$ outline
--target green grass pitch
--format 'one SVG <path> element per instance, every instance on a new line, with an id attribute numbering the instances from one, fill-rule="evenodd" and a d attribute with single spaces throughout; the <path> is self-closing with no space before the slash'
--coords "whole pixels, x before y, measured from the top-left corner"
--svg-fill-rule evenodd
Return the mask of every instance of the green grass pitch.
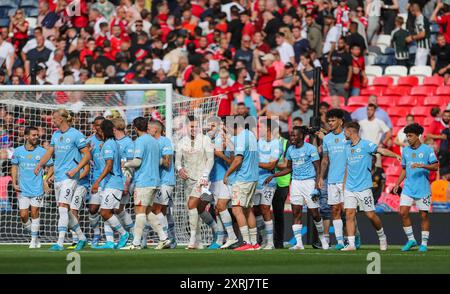
<path id="1" fill-rule="evenodd" d="M 107 250 L 96 250 L 86 249 L 80 252 L 81 260 L 81 273 L 157 273 L 200 274 L 205 273 L 228 274 L 254 274 L 333 273 L 348 273 L 365 274 L 369 263 L 366 256 L 371 252 L 378 252 L 381 257 L 381 273 L 450 273 L 450 246 L 443 247 L 431 246 L 427 253 L 420 253 L 416 251 L 400 252 L 400 246 L 392 246 L 385 252 L 378 251 L 376 246 L 364 246 L 356 252 L 340 252 L 332 250 L 327 251 L 312 249 L 308 245 L 306 250 L 293 252 L 286 249 L 281 250 L 236 252 L 227 250 L 204 250 L 188 251 L 183 248 L 158 251 L 151 248 L 139 251 Z M 30 250 L 26 245 L 0 245 L 0 273 L 66 273 L 66 268 L 69 263 L 66 259 L 68 253 L 73 252 L 68 250 L 61 252 L 48 252 L 48 245 L 40 249 Z"/>

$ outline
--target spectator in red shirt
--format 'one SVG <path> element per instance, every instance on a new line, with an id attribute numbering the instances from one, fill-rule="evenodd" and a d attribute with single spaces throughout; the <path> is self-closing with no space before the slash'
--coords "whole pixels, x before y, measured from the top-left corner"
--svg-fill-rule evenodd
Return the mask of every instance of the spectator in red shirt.
<path id="1" fill-rule="evenodd" d="M 86 27 L 89 25 L 88 12 L 88 7 L 86 1 L 87 0 L 78 0 L 79 5 L 76 5 L 76 3 L 74 8 L 72 8 L 71 3 L 75 1 L 76 0 L 66 0 L 66 1 L 68 5 L 68 10 L 71 12 L 67 15 L 71 17 L 71 22 L 73 26 L 79 30 L 82 28 Z"/>
<path id="2" fill-rule="evenodd" d="M 273 62 L 275 61 L 275 57 L 271 53 L 263 55 L 262 51 L 254 50 L 254 55 L 253 59 L 254 65 L 255 76 L 257 87 L 257 92 L 267 100 L 273 100 L 273 83 L 276 78 L 276 72 L 273 66 Z"/>
<path id="3" fill-rule="evenodd" d="M 263 36 L 261 32 L 258 31 L 254 33 L 253 40 L 253 47 L 258 50 L 264 53 L 269 53 L 271 49 L 269 45 L 268 44 L 264 42 L 264 40 Z"/>
<path id="4" fill-rule="evenodd" d="M 21 52 L 22 49 L 28 40 L 28 33 L 29 23 L 26 21 L 23 9 L 17 9 L 14 16 L 11 17 L 10 28 L 10 32 L 13 32 L 13 44 L 15 48 L 16 52 Z"/>
<path id="5" fill-rule="evenodd" d="M 433 22 L 435 22 L 441 26 L 440 30 L 445 36 L 446 42 L 450 44 L 450 13 L 448 9 L 448 5 L 446 5 L 442 2 L 438 1 L 438 2 L 434 11 L 430 19 Z M 444 11 L 441 15 L 437 15 L 442 11 Z M 443 9 L 444 7 L 445 5 L 447 9 Z"/>
<path id="6" fill-rule="evenodd" d="M 352 63 L 352 68 L 351 89 L 350 96 L 359 96 L 361 88 L 365 87 L 367 82 L 367 78 L 365 72 L 365 61 L 363 56 L 361 56 L 361 49 L 359 45 L 354 45 L 351 47 Z"/>
<path id="7" fill-rule="evenodd" d="M 110 24 L 111 33 L 113 30 L 114 26 L 119 26 L 120 30 L 120 34 L 122 35 L 127 33 L 128 21 L 126 18 L 126 11 L 124 7 L 123 6 L 119 6 L 116 11 L 116 16 L 114 17 L 113 18 Z"/>
<path id="8" fill-rule="evenodd" d="M 231 114 L 232 106 L 234 99 L 233 92 L 232 94 L 233 88 L 229 86 L 228 87 L 229 71 L 223 68 L 219 71 L 220 86 L 216 86 L 212 93 L 214 95 L 226 94 L 226 98 L 225 96 L 220 102 L 218 112 L 218 116 L 221 117 L 227 116 Z"/>
<path id="9" fill-rule="evenodd" d="M 114 25 L 112 29 L 112 35 L 110 39 L 111 45 L 112 50 L 111 51 L 112 56 L 115 58 L 116 55 L 120 50 L 122 42 L 123 42 L 121 38 L 121 29 L 119 25 Z"/>
<path id="10" fill-rule="evenodd" d="M 449 127 L 450 117 L 450 110 L 446 109 L 443 113 L 440 119 L 438 120 L 433 121 L 430 126 L 428 131 L 427 138 L 433 139 L 435 142 L 435 146 L 438 150 L 441 140 L 447 139 L 446 135 L 442 134 L 443 130 L 444 130 Z"/>
<path id="11" fill-rule="evenodd" d="M 255 27 L 250 18 L 250 12 L 246 11 L 244 11 L 240 13 L 240 18 L 242 25 L 243 23 L 242 36 L 247 35 L 251 37 L 252 39 L 255 32 L 256 32 Z"/>

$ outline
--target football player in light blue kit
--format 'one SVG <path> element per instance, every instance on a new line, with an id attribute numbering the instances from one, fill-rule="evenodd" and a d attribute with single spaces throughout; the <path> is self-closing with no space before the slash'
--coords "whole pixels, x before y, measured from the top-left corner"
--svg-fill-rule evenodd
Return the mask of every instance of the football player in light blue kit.
<path id="1" fill-rule="evenodd" d="M 356 122 L 350 122 L 345 125 L 344 132 L 346 139 L 350 141 L 346 149 L 346 169 L 344 179 L 344 207 L 346 214 L 346 226 L 349 244 L 341 250 L 346 251 L 351 251 L 356 250 L 355 241 L 355 226 L 356 210 L 358 206 L 364 212 L 371 222 L 377 232 L 380 243 L 380 250 L 384 251 L 387 250 L 387 241 L 380 218 L 374 213 L 375 205 L 371 188 L 373 184 L 371 171 L 372 165 L 372 156 L 378 153 L 384 156 L 401 159 L 400 156 L 386 149 L 378 147 L 375 143 L 359 138 L 360 125 Z"/>
<path id="2" fill-rule="evenodd" d="M 408 240 L 401 251 L 408 251 L 413 247 L 418 246 L 414 236 L 409 213 L 411 206 L 415 203 L 420 212 L 422 224 L 422 241 L 418 251 L 423 252 L 427 251 L 427 245 L 429 237 L 430 225 L 428 217 L 428 213 L 430 209 L 431 201 L 431 194 L 429 178 L 430 171 L 437 171 L 439 167 L 439 163 L 434 152 L 433 148 L 425 144 L 421 143 L 420 138 L 424 131 L 423 127 L 416 123 L 404 127 L 404 132 L 407 138 L 409 146 L 405 147 L 402 154 L 402 171 L 393 190 L 395 194 L 398 193 L 400 185 L 405 179 L 404 187 L 401 194 L 400 203 L 400 208 L 399 212 L 402 219 L 403 228 Z"/>
<path id="3" fill-rule="evenodd" d="M 335 231 L 335 236 L 338 243 L 335 247 L 335 249 L 339 250 L 344 248 L 343 223 L 341 216 L 343 211 L 344 197 L 343 184 L 346 165 L 346 155 L 345 151 L 348 143 L 344 135 L 343 124 L 344 112 L 340 109 L 332 109 L 327 112 L 326 116 L 330 131 L 323 139 L 323 154 L 320 173 L 319 184 L 319 188 L 322 189 L 324 184 L 325 179 L 327 179 L 328 203 L 332 209 L 333 226 Z M 360 245 L 359 234 L 356 234 L 355 239 L 355 245 L 358 249 Z"/>
<path id="4" fill-rule="evenodd" d="M 302 239 L 302 213 L 303 207 L 305 204 L 311 213 L 322 245 L 322 249 L 327 250 L 329 245 L 324 235 L 324 229 L 323 222 L 319 210 L 318 177 L 320 170 L 320 159 L 317 148 L 311 144 L 304 142 L 305 136 L 305 128 L 296 126 L 291 133 L 291 145 L 286 152 L 287 168 L 284 169 L 268 177 L 264 183 L 270 182 L 273 178 L 286 175 L 292 172 L 292 180 L 290 188 L 290 195 L 292 210 L 294 218 L 294 223 L 292 227 L 297 243 L 289 250 L 304 250 Z"/>
<path id="5" fill-rule="evenodd" d="M 134 143 L 130 137 L 125 134 L 125 130 L 126 126 L 124 119 L 120 117 L 111 119 L 111 120 L 114 125 L 114 135 L 116 140 L 120 147 L 121 161 L 122 169 L 124 173 L 124 189 L 118 210 L 117 208 L 114 213 L 116 214 L 124 228 L 130 233 L 130 239 L 134 238 L 133 237 L 133 232 L 134 224 L 131 216 L 124 207 L 129 203 L 132 191 L 132 187 L 131 183 L 132 179 L 132 175 L 125 172 L 124 165 L 127 161 L 131 161 L 134 157 Z"/>
<path id="6" fill-rule="evenodd" d="M 133 127 L 139 137 L 135 141 L 135 150 L 134 159 L 125 163 L 124 167 L 128 169 L 136 169 L 134 176 L 135 189 L 134 190 L 134 199 L 136 218 L 134 232 L 134 237 L 131 245 L 124 247 L 125 250 L 139 250 L 142 238 L 143 230 L 147 221 L 151 224 L 154 229 L 158 231 L 157 227 L 162 224 L 153 224 L 153 219 L 149 217 L 151 208 L 157 189 L 160 185 L 160 174 L 159 170 L 160 162 L 160 148 L 158 142 L 152 136 L 148 134 L 148 120 L 143 117 L 138 117 L 133 120 Z"/>
<path id="7" fill-rule="evenodd" d="M 55 178 L 55 194 L 58 204 L 59 217 L 58 224 L 58 241 L 49 250 L 56 251 L 64 250 L 63 245 L 68 228 L 73 229 L 78 235 L 79 241 L 75 250 L 81 250 L 86 244 L 86 238 L 81 229 L 77 220 L 69 210 L 71 201 L 78 182 L 80 172 L 83 167 L 88 164 L 91 157 L 88 149 L 86 145 L 86 139 L 82 133 L 70 126 L 73 118 L 67 110 L 63 109 L 59 109 L 53 113 L 53 125 L 59 129 L 52 136 L 50 145 L 45 154 L 35 168 L 35 175 L 38 175 L 42 167 L 50 160 L 53 155 L 55 156 L 54 166 Z"/>
<path id="8" fill-rule="evenodd" d="M 155 228 L 161 231 L 157 233 L 160 239 L 158 245 L 154 248 L 158 250 L 171 248 L 172 241 L 168 234 L 168 229 L 169 225 L 167 213 L 168 204 L 172 201 L 172 194 L 173 194 L 176 182 L 175 176 L 173 159 L 174 153 L 172 143 L 169 138 L 162 136 L 163 126 L 161 122 L 157 120 L 153 120 L 149 122 L 148 131 L 151 136 L 157 140 L 160 147 L 160 170 L 161 185 L 159 190 L 156 194 L 150 214 L 153 223 L 158 223 L 159 225 Z M 173 217 L 170 215 L 172 225 L 173 227 Z"/>
<path id="9" fill-rule="evenodd" d="M 255 194 L 253 200 L 253 209 L 256 219 L 257 227 L 262 237 L 261 249 L 270 250 L 274 249 L 273 232 L 273 223 L 271 211 L 270 211 L 276 188 L 276 180 L 274 179 L 265 185 L 264 182 L 268 176 L 272 175 L 277 165 L 280 156 L 282 152 L 282 147 L 278 138 L 278 124 L 274 121 L 270 119 L 265 119 L 260 122 L 260 137 L 258 141 L 259 165 L 259 178 Z"/>
<path id="10" fill-rule="evenodd" d="M 87 143 L 89 147 L 91 155 L 91 172 L 90 179 L 92 183 L 96 181 L 106 165 L 101 155 L 101 149 L 104 142 L 101 135 L 101 130 L 100 125 L 106 119 L 100 115 L 94 119 L 93 123 L 93 127 L 94 133 L 87 139 Z M 91 193 L 89 203 L 89 221 L 90 225 L 94 232 L 93 237 L 91 244 L 91 247 L 96 248 L 101 238 L 101 233 L 100 229 L 101 219 L 99 212 L 101 201 L 101 194 L 99 190 L 97 193 Z M 113 234 L 112 228 L 110 228 L 108 224 L 105 223 L 104 226 L 105 231 L 105 235 L 110 236 Z"/>
<path id="11" fill-rule="evenodd" d="M 105 162 L 105 166 L 101 173 L 92 186 L 92 193 L 98 193 L 101 185 L 100 196 L 101 200 L 100 213 L 106 225 L 107 225 L 120 234 L 120 239 L 115 245 L 114 241 L 114 235 L 106 235 L 107 241 L 105 244 L 96 248 L 107 249 L 119 249 L 125 246 L 130 234 L 124 229 L 119 220 L 114 213 L 114 210 L 119 208 L 124 186 L 121 162 L 120 146 L 115 139 L 114 134 L 114 124 L 109 120 L 104 120 L 101 124 L 101 135 L 104 141 L 101 151 L 101 156 Z"/>
<path id="12" fill-rule="evenodd" d="M 39 145 L 39 130 L 35 127 L 26 127 L 24 131 L 25 145 L 18 147 L 14 150 L 12 160 L 12 169 L 11 174 L 13 187 L 17 194 L 19 204 L 20 216 L 23 226 L 26 231 L 31 232 L 31 240 L 29 248 L 40 248 L 39 236 L 40 218 L 39 210 L 43 203 L 44 191 L 48 194 L 49 190 L 47 182 L 43 180 L 44 172 L 41 170 L 38 175 L 34 175 L 34 170 L 39 161 L 45 154 L 46 150 Z M 49 169 L 47 175 L 51 174 L 53 169 L 53 162 L 51 158 L 46 165 Z M 31 222 L 29 218 L 29 210 L 31 206 Z"/>
<path id="13" fill-rule="evenodd" d="M 256 136 L 248 129 L 249 125 L 243 121 L 238 121 L 243 117 L 237 117 L 235 122 L 236 126 L 235 131 L 236 138 L 235 153 L 234 159 L 226 173 L 223 181 L 226 186 L 229 182 L 229 178 L 232 173 L 236 173 L 235 177 L 235 181 L 232 187 L 232 211 L 235 217 L 243 239 L 243 243 L 233 250 L 242 251 L 260 249 L 257 239 L 257 235 L 256 220 L 252 210 L 253 202 L 253 198 L 258 180 L 259 176 L 258 171 L 258 148 Z"/>

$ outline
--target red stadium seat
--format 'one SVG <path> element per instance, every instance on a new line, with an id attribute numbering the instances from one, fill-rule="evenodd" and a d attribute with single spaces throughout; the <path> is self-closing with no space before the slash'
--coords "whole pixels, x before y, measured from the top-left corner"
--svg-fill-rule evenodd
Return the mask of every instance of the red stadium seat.
<path id="1" fill-rule="evenodd" d="M 397 80 L 397 85 L 400 86 L 406 86 L 413 87 L 418 85 L 419 83 L 419 81 L 417 77 L 415 76 L 407 76 L 405 77 L 399 77 L 398 82 Z"/>
<path id="2" fill-rule="evenodd" d="M 392 122 L 393 125 L 399 127 L 404 127 L 406 124 L 406 117 L 401 117 L 397 119 L 396 123 Z M 395 132 L 394 135 L 397 135 Z M 392 121 L 392 118 L 391 119 Z"/>
<path id="3" fill-rule="evenodd" d="M 446 104 L 447 97 L 443 96 L 432 96 L 424 98 L 424 102 L 423 105 L 428 106 L 438 106 L 438 107 L 443 105 Z"/>
<path id="4" fill-rule="evenodd" d="M 386 167 L 385 174 L 388 176 L 399 176 L 402 170 L 402 167 L 400 166 L 395 165 L 391 166 L 390 165 L 387 169 Z"/>
<path id="5" fill-rule="evenodd" d="M 376 77 L 373 81 L 372 86 L 377 86 L 386 87 L 390 86 L 394 84 L 394 81 L 392 77 L 388 76 L 379 76 L 381 77 Z"/>
<path id="6" fill-rule="evenodd" d="M 398 123 L 399 117 L 397 117 L 393 116 L 395 117 L 390 117 L 391 122 L 393 126 L 396 126 Z"/>
<path id="7" fill-rule="evenodd" d="M 414 116 L 414 121 L 419 124 L 421 125 L 425 125 L 424 124 L 426 117 L 422 116 L 416 116 L 415 118 Z"/>
<path id="8" fill-rule="evenodd" d="M 410 112 L 410 107 L 401 107 L 395 106 L 397 107 L 390 107 L 386 110 L 389 115 L 389 116 L 404 117 Z"/>
<path id="9" fill-rule="evenodd" d="M 410 87 L 404 86 L 395 86 L 391 87 L 388 87 L 384 93 L 385 95 L 398 96 L 402 96 L 409 95 L 410 93 Z"/>
<path id="10" fill-rule="evenodd" d="M 421 116 L 426 117 L 430 115 L 430 109 L 429 107 L 419 106 L 417 107 L 412 108 L 411 113 L 415 116 Z"/>
<path id="11" fill-rule="evenodd" d="M 382 107 L 386 107 L 395 106 L 396 104 L 396 98 L 398 97 L 392 96 L 381 96 L 377 98 L 377 102 L 378 106 Z"/>
<path id="12" fill-rule="evenodd" d="M 347 111 L 347 112 L 351 113 L 360 107 L 361 106 L 348 106 L 350 105 L 343 107 L 341 108 Z"/>
<path id="13" fill-rule="evenodd" d="M 450 86 L 439 86 L 436 90 L 436 95 L 441 96 L 450 96 Z"/>
<path id="14" fill-rule="evenodd" d="M 366 106 L 368 101 L 368 98 L 365 96 L 354 96 L 350 97 L 348 102 L 348 106 Z"/>
<path id="15" fill-rule="evenodd" d="M 374 95 L 379 96 L 383 95 L 384 91 L 385 91 L 386 87 L 369 86 L 371 87 L 362 88 L 360 95 L 363 96 L 367 96 Z"/>
<path id="16" fill-rule="evenodd" d="M 320 100 L 326 102 L 331 105 L 332 96 L 325 96 Z M 345 98 L 341 96 L 338 96 L 340 101 L 340 105 L 343 106 L 345 103 Z"/>
<path id="17" fill-rule="evenodd" d="M 435 94 L 436 88 L 435 86 L 416 86 L 412 88 L 409 95 L 414 96 L 427 96 Z"/>
<path id="18" fill-rule="evenodd" d="M 431 85 L 436 86 L 438 86 L 436 87 L 444 85 L 444 78 L 440 76 L 436 75 L 429 77 L 425 77 L 423 81 L 423 85 L 427 86 Z"/>
<path id="19" fill-rule="evenodd" d="M 397 102 L 397 106 L 415 106 L 417 102 L 417 100 L 415 96 L 403 96 L 399 98 Z"/>

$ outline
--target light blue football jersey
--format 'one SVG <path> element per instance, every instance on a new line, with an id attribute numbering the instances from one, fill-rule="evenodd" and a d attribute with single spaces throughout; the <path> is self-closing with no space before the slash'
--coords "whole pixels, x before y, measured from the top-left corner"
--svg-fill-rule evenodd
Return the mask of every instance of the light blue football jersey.
<path id="1" fill-rule="evenodd" d="M 268 163 L 272 161 L 278 161 L 279 158 L 282 152 L 282 145 L 278 139 L 272 139 L 269 143 L 264 139 L 260 139 L 258 142 L 259 163 Z M 259 168 L 259 178 L 258 182 L 257 189 L 262 189 L 264 185 L 264 181 L 274 172 L 266 169 Z M 275 178 L 267 184 L 270 187 L 276 187 L 276 180 Z"/>
<path id="2" fill-rule="evenodd" d="M 421 144 L 417 149 L 413 149 L 411 146 L 404 147 L 402 155 L 402 166 L 406 171 L 406 176 L 402 193 L 412 198 L 419 199 L 427 197 L 431 195 L 430 183 L 429 178 L 430 171 L 423 168 L 411 168 L 411 164 L 418 163 L 428 165 L 433 164 L 438 162 L 435 154 L 433 148 L 425 144 Z"/>
<path id="3" fill-rule="evenodd" d="M 292 162 L 292 179 L 297 180 L 301 180 L 312 179 L 316 177 L 316 173 L 313 162 L 320 160 L 317 148 L 310 143 L 304 142 L 303 146 L 299 148 L 293 145 L 289 146 L 289 147 L 286 153 L 286 159 Z"/>
<path id="4" fill-rule="evenodd" d="M 140 167 L 136 171 L 134 177 L 134 181 L 137 187 L 158 187 L 160 184 L 160 179 L 159 168 L 160 158 L 161 154 L 159 145 L 157 141 L 153 137 L 148 134 L 144 134 L 135 140 L 135 151 L 134 158 L 138 158 L 142 160 Z"/>
<path id="5" fill-rule="evenodd" d="M 213 182 L 222 181 L 228 168 L 228 166 L 224 160 L 216 156 L 214 158 L 214 164 L 209 177 L 210 181 Z M 216 135 L 216 136 L 213 140 L 214 146 L 216 150 L 223 150 L 222 142 L 223 142 L 221 135 Z"/>
<path id="6" fill-rule="evenodd" d="M 372 168 L 372 156 L 376 154 L 378 146 L 376 144 L 364 139 L 360 139 L 360 141 L 353 147 L 350 142 L 346 147 L 347 167 L 347 176 L 345 185 L 345 189 L 352 192 L 360 192 L 372 188 L 373 185 L 371 172 Z"/>
<path id="7" fill-rule="evenodd" d="M 102 140 L 98 139 L 96 135 L 93 135 L 87 139 L 87 142 L 90 146 L 92 148 L 90 152 L 91 152 L 91 180 L 93 184 L 98 178 L 102 172 L 105 166 L 105 163 L 102 157 L 102 151 L 101 153 L 103 143 L 104 143 Z"/>
<path id="8" fill-rule="evenodd" d="M 176 182 L 174 167 L 174 151 L 172 143 L 170 139 L 164 136 L 159 136 L 161 137 L 156 140 L 158 141 L 161 153 L 161 157 L 164 156 L 168 155 L 172 156 L 172 161 L 169 169 L 168 170 L 160 166 L 160 175 L 161 185 L 175 186 Z"/>
<path id="9" fill-rule="evenodd" d="M 14 150 L 12 158 L 11 163 L 18 166 L 18 182 L 21 192 L 21 196 L 28 197 L 39 197 L 44 194 L 43 181 L 43 170 L 42 168 L 37 176 L 33 173 L 36 166 L 44 155 L 45 155 L 46 151 L 43 147 L 39 146 L 30 151 L 28 150 L 22 145 Z M 47 162 L 46 166 L 53 166 L 53 160 L 51 159 Z"/>
<path id="10" fill-rule="evenodd" d="M 101 184 L 102 190 L 107 189 L 117 189 L 123 191 L 124 187 L 123 177 L 121 165 L 121 158 L 120 147 L 116 140 L 112 139 L 108 139 L 102 146 L 102 157 L 105 161 L 105 165 L 107 160 L 113 160 L 113 165 L 112 169 L 108 175 L 102 180 Z"/>
<path id="11" fill-rule="evenodd" d="M 82 156 L 79 149 L 86 147 L 86 139 L 84 135 L 79 131 L 74 128 L 70 127 L 66 132 L 62 133 L 59 129 L 54 133 L 51 139 L 50 145 L 54 148 L 54 156 L 55 160 L 54 165 L 55 181 L 58 182 L 68 179 L 66 172 L 70 171 L 76 167 L 80 161 Z M 79 173 L 77 173 L 73 179 L 79 180 Z"/>
<path id="12" fill-rule="evenodd" d="M 242 156 L 243 160 L 240 166 L 235 172 L 236 174 L 235 182 L 257 182 L 259 177 L 259 169 L 258 165 L 259 161 L 258 156 L 258 147 L 257 140 L 254 134 L 246 129 L 236 136 L 235 155 L 238 156 Z"/>
<path id="13" fill-rule="evenodd" d="M 336 135 L 332 132 L 331 132 L 325 136 L 323 140 L 323 153 L 327 153 L 329 160 L 327 181 L 329 185 L 330 184 L 342 183 L 344 178 L 346 163 L 346 146 L 350 143 L 345 139 L 344 131 Z"/>
<path id="14" fill-rule="evenodd" d="M 134 143 L 132 139 L 128 136 L 125 136 L 120 139 L 115 141 L 119 144 L 120 149 L 121 161 L 124 162 L 131 160 L 134 158 Z"/>

